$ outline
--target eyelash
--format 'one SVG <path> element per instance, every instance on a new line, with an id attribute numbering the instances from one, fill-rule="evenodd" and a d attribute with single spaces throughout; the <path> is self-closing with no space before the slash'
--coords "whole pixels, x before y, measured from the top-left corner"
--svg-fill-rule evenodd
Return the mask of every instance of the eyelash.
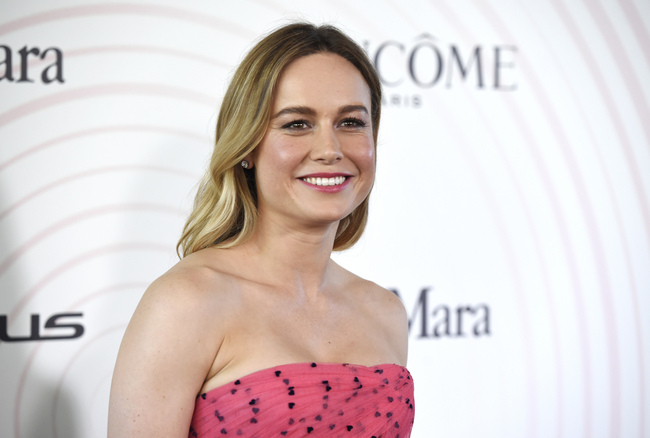
<path id="1" fill-rule="evenodd" d="M 303 119 L 298 119 L 287 123 L 282 126 L 283 129 L 300 130 L 309 125 L 309 122 Z M 345 127 L 365 127 L 366 123 L 362 120 L 358 118 L 352 117 L 348 117 L 339 123 Z M 304 126 L 299 128 L 294 125 L 302 125 Z"/>
<path id="2" fill-rule="evenodd" d="M 347 118 L 342 121 L 341 124 L 346 124 L 353 123 L 354 125 L 354 127 L 365 127 L 366 125 L 366 123 L 362 120 L 358 118 L 350 117 L 352 118 Z"/>
<path id="3" fill-rule="evenodd" d="M 300 119 L 296 120 L 294 120 L 283 125 L 282 128 L 285 129 L 298 130 L 302 129 L 309 124 L 306 120 Z M 304 126 L 300 128 L 298 128 L 294 125 L 299 125 L 299 124 Z"/>

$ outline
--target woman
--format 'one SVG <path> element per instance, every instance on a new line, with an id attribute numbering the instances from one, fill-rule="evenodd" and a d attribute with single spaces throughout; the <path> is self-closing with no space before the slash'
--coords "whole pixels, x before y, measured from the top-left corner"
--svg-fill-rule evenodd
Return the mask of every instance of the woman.
<path id="1" fill-rule="evenodd" d="M 109 413 L 109 437 L 151 436 L 168 437 L 195 436 L 361 436 L 408 437 L 413 421 L 413 384 L 405 366 L 407 354 L 407 321 L 403 306 L 393 293 L 348 272 L 330 259 L 331 251 L 348 248 L 358 240 L 364 230 L 375 172 L 375 151 L 380 115 L 381 89 L 375 70 L 360 47 L 334 27 L 292 23 L 272 33 L 256 45 L 239 66 L 228 89 L 219 114 L 214 153 L 179 244 L 184 258 L 147 289 L 125 333 L 114 372 Z"/>

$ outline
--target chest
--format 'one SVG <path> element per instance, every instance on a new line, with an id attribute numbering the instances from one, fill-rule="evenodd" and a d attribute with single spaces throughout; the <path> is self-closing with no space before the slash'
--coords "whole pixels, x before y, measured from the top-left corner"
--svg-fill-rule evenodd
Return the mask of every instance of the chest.
<path id="1" fill-rule="evenodd" d="M 280 354 L 308 360 L 349 359 L 358 359 L 358 356 L 380 356 L 387 349 L 386 338 L 382 334 L 384 325 L 380 314 L 376 314 L 362 302 L 351 300 L 332 300 L 315 303 L 292 302 L 287 300 L 268 301 L 253 305 L 243 311 L 234 328 L 232 336 L 237 338 L 237 345 L 245 345 L 253 351 L 260 351 L 269 354 Z"/>

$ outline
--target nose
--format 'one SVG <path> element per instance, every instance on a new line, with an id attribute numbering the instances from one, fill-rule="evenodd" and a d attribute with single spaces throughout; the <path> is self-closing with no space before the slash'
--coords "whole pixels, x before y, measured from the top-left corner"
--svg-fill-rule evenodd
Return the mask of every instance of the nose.
<path id="1" fill-rule="evenodd" d="M 314 146 L 313 147 L 310 156 L 312 160 L 320 162 L 324 164 L 333 164 L 339 161 L 343 158 L 340 142 L 334 129 L 323 129 L 316 137 Z"/>

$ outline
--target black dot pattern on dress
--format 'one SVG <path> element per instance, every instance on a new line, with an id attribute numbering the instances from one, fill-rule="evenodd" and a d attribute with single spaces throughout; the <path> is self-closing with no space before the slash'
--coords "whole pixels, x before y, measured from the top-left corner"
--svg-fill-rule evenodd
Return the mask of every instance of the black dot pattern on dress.
<path id="1" fill-rule="evenodd" d="M 371 367 L 347 364 L 319 363 L 308 363 L 283 365 L 259 371 L 243 377 L 231 383 L 201 394 L 197 397 L 194 414 L 188 436 L 192 437 L 233 436 L 300 436 L 409 438 L 414 416 L 412 378 L 404 367 L 390 364 Z"/>

